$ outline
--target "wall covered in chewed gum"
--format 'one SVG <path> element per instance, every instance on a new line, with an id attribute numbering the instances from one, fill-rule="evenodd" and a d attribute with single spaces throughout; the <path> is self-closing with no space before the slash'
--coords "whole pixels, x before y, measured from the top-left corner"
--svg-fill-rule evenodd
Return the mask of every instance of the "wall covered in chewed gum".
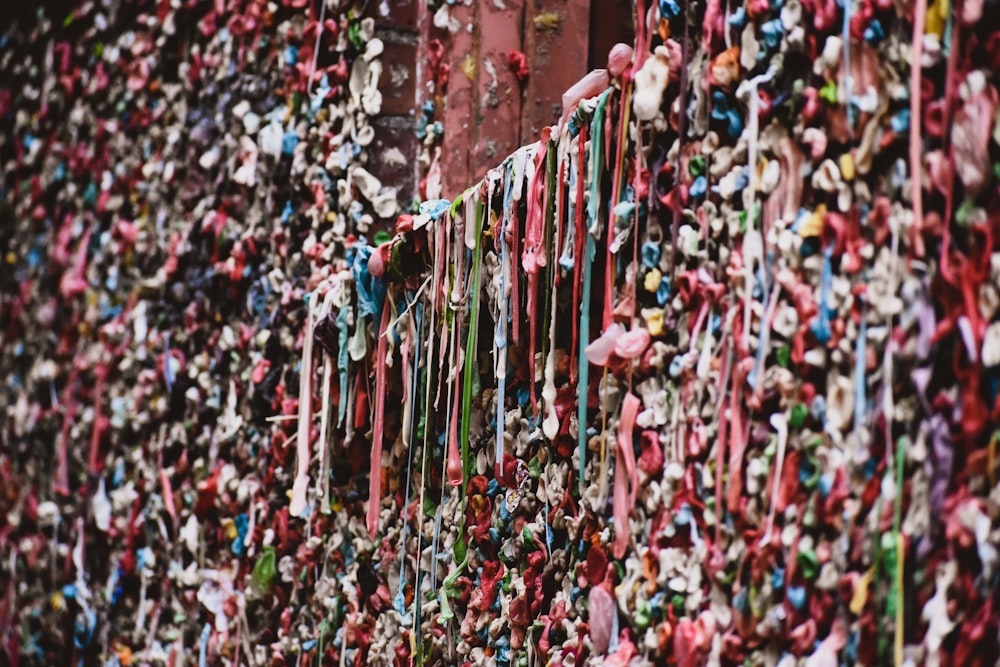
<path id="1" fill-rule="evenodd" d="M 0 406 L 0 657 L 9 665 L 655 665 L 993 665 L 999 657 L 1000 435 L 1000 34 L 996 2 L 768 0 L 635 3 L 633 45 L 615 44 L 604 67 L 564 84 L 565 62 L 547 78 L 546 58 L 574 62 L 572 31 L 610 17 L 576 11 L 582 3 L 371 3 L 241 0 L 122 3 L 104 0 L 18 9 L 0 40 Z M 550 113 L 532 101 L 562 98 Z"/>

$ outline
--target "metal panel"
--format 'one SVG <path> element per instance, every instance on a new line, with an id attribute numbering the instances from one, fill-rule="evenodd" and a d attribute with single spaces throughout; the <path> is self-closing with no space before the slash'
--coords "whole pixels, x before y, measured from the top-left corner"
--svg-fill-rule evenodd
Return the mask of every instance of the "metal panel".
<path id="1" fill-rule="evenodd" d="M 561 112 L 561 98 L 563 93 L 589 71 L 587 59 L 590 37 L 590 0 L 527 0 L 524 37 L 525 51 L 532 73 L 527 86 L 522 117 L 521 130 L 522 144 L 534 141 L 543 127 L 557 122 Z"/>
<path id="2" fill-rule="evenodd" d="M 478 0 L 479 14 L 477 29 L 479 34 L 478 83 L 476 118 L 477 134 L 471 160 L 471 177 L 476 178 L 518 147 L 521 139 L 519 129 L 522 104 L 521 84 L 508 64 L 508 56 L 513 51 L 520 51 L 524 4 L 523 0 Z"/>
<path id="3" fill-rule="evenodd" d="M 443 113 L 444 134 L 442 156 L 443 196 L 452 197 L 470 182 L 470 155 L 475 136 L 475 117 L 473 103 L 478 56 L 474 31 L 476 14 L 476 7 L 457 4 L 450 7 L 451 15 L 459 25 L 458 31 L 451 34 L 450 50 L 448 55 L 450 67 L 446 106 L 445 110 L 439 110 L 439 116 Z"/>

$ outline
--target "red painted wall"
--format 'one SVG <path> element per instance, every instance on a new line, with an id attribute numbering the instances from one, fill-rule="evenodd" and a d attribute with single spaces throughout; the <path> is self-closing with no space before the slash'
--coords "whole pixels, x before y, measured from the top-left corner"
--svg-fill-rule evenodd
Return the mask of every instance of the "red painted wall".
<path id="1" fill-rule="evenodd" d="M 449 27 L 435 27 L 433 11 L 423 0 L 393 0 L 387 16 L 379 14 L 379 3 L 371 3 L 368 11 L 377 17 L 378 35 L 386 44 L 381 88 L 384 97 L 383 114 L 375 123 L 377 131 L 375 150 L 382 153 L 397 147 L 407 159 L 406 164 L 376 159 L 373 170 L 383 182 L 400 188 L 400 202 L 404 208 L 411 202 L 429 165 L 419 163 L 420 144 L 414 133 L 423 102 L 435 102 L 435 117 L 445 128 L 440 144 L 443 197 L 452 198 L 521 145 L 533 142 L 542 128 L 557 121 L 560 114 L 562 93 L 591 69 L 604 66 L 608 49 L 617 41 L 632 42 L 631 3 L 627 0 L 468 0 L 448 7 Z M 446 90 L 429 90 L 427 62 L 432 40 L 439 40 L 444 46 L 444 61 L 450 70 Z M 512 52 L 524 53 L 528 71 L 527 78 L 520 81 L 509 61 Z"/>

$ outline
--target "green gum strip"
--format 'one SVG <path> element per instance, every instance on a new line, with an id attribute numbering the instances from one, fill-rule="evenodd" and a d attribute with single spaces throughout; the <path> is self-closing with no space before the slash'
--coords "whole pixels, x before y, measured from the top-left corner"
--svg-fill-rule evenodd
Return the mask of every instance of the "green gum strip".
<path id="1" fill-rule="evenodd" d="M 450 208 L 450 212 L 453 219 L 456 216 L 459 208 L 465 200 L 465 197 L 469 195 L 470 190 L 466 190 L 462 196 L 458 197 L 452 202 Z"/>
<path id="2" fill-rule="evenodd" d="M 903 436 L 897 440 L 897 445 L 894 460 L 896 479 L 896 495 L 894 503 L 893 540 L 895 556 L 894 563 L 896 571 L 892 586 L 893 594 L 892 598 L 896 623 L 895 631 L 898 644 L 898 638 L 903 631 L 902 616 L 904 597 L 901 585 L 903 574 L 902 570 L 905 566 L 905 554 L 900 551 L 901 542 L 902 498 L 904 481 L 905 455 L 904 448 L 906 440 Z"/>
<path id="3" fill-rule="evenodd" d="M 464 515 L 467 485 L 471 465 L 469 453 L 470 418 L 473 387 L 473 377 L 477 370 L 476 356 L 477 348 L 476 344 L 478 327 L 481 263 L 480 241 L 484 208 L 483 202 L 478 203 L 476 219 L 472 224 L 476 225 L 475 246 L 473 250 L 474 262 L 472 273 L 472 288 L 470 294 L 470 319 L 465 348 L 462 405 L 460 428 L 460 435 L 463 476 L 461 502 L 462 506 L 462 516 L 459 522 L 459 534 L 454 546 L 454 554 L 457 561 L 465 561 L 468 549 L 464 543 L 464 532 L 465 524 Z"/>
<path id="4" fill-rule="evenodd" d="M 595 108 L 590 130 L 590 147 L 592 167 L 591 171 L 592 177 L 590 188 L 590 199 L 588 203 L 588 211 L 589 225 L 592 226 L 596 222 L 600 209 L 600 183 L 604 168 L 603 153 L 602 155 L 604 121 L 607 103 L 611 92 L 611 88 L 601 95 Z"/>
<path id="5" fill-rule="evenodd" d="M 877 577 L 881 573 L 884 563 L 885 556 L 882 549 L 881 540 L 875 535 L 874 542 L 874 561 Z M 885 633 L 885 624 L 879 622 L 877 633 L 877 653 L 879 657 L 879 663 L 881 663 L 885 645 L 886 638 Z M 874 600 L 876 611 L 881 605 L 879 599 L 880 587 L 876 585 L 873 590 Z M 882 495 L 879 493 L 876 503 L 875 513 L 876 517 L 880 517 L 882 510 Z"/>
<path id="6" fill-rule="evenodd" d="M 464 571 L 468 564 L 468 556 L 466 555 L 455 569 L 444 580 L 438 596 L 441 610 L 439 617 L 439 622 L 443 621 L 446 622 L 455 616 L 448 601 L 448 597 L 458 595 L 454 590 L 454 583 L 457 579 Z"/>
<path id="7" fill-rule="evenodd" d="M 591 270 L 596 251 L 596 246 L 593 234 L 587 232 L 583 266 L 582 289 L 580 305 L 578 372 L 578 420 L 579 492 L 583 494 L 586 460 L 587 430 L 587 390 L 589 383 L 589 363 L 585 355 L 585 350 L 589 343 L 589 333 L 591 289 Z M 602 172 L 602 159 L 601 150 L 605 109 L 610 90 L 602 94 L 596 106 L 590 129 L 590 158 L 592 167 L 591 172 L 590 199 L 588 203 L 588 229 L 594 225 L 599 211 L 599 184 Z M 581 164 L 581 172 L 578 177 L 585 178 L 585 170 Z"/>

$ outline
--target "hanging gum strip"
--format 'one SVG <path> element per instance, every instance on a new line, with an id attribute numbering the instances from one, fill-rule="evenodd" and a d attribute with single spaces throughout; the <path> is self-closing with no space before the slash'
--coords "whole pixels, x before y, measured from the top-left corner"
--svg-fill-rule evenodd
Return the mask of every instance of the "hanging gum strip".
<path id="1" fill-rule="evenodd" d="M 505 418 L 507 362 L 508 293 L 509 283 L 507 276 L 511 263 L 510 252 L 508 246 L 506 226 L 510 223 L 507 211 L 509 204 L 508 197 L 511 193 L 511 172 L 509 166 L 504 175 L 503 201 L 505 205 L 505 210 L 500 223 L 501 228 L 497 234 L 500 247 L 500 289 L 498 297 L 498 311 L 496 329 L 496 347 L 495 373 L 497 384 L 494 477 L 499 481 L 503 477 L 502 468 L 504 452 L 504 438 L 506 430 Z"/>
<path id="2" fill-rule="evenodd" d="M 608 213 L 605 260 L 605 273 L 602 324 L 602 331 L 606 330 L 612 324 L 615 296 L 615 285 L 617 274 L 616 264 L 611 249 L 615 234 L 615 216 L 612 211 L 619 202 L 621 194 L 621 184 L 623 180 L 624 156 L 626 141 L 627 122 L 631 84 L 624 79 L 620 99 L 617 133 L 615 140 L 616 145 L 614 170 L 612 177 L 612 192 L 610 209 Z"/>
<path id="3" fill-rule="evenodd" d="M 528 279 L 527 298 L 527 319 L 529 326 L 529 346 L 527 358 L 529 379 L 528 386 L 533 415 L 537 422 L 539 412 L 536 387 L 536 376 L 535 353 L 537 346 L 538 319 L 537 315 L 539 280 L 538 271 L 542 263 L 538 261 L 538 250 L 544 236 L 544 213 L 547 201 L 547 192 L 546 183 L 547 169 L 541 168 L 547 163 L 548 133 L 543 131 L 543 135 L 539 142 L 539 148 L 534 157 L 534 171 L 529 187 L 529 195 L 525 234 L 525 246 L 521 257 L 522 265 Z"/>
<path id="4" fill-rule="evenodd" d="M 460 373 L 463 367 L 460 348 L 460 325 L 457 317 L 449 333 L 452 339 L 451 347 L 452 365 L 451 377 L 448 382 L 449 386 L 449 421 L 448 426 L 447 481 L 452 486 L 460 486 L 463 482 L 463 468 L 460 455 L 458 432 L 458 424 L 461 393 L 458 385 Z"/>
<path id="5" fill-rule="evenodd" d="M 591 299 L 592 267 L 596 252 L 595 234 L 597 230 L 596 226 L 599 213 L 599 182 L 602 171 L 600 149 L 605 107 L 610 91 L 606 91 L 599 99 L 594 114 L 591 125 L 590 159 L 591 165 L 591 197 L 588 203 L 588 227 L 585 237 L 585 251 L 580 259 L 583 263 L 582 298 L 579 302 L 580 308 L 579 345 L 578 349 L 579 375 L 577 387 L 579 477 L 580 495 L 584 493 L 587 441 L 587 400 L 589 389 L 589 362 L 584 351 L 589 344 Z"/>
<path id="6" fill-rule="evenodd" d="M 923 42 L 926 20 L 927 0 L 916 0 L 914 7 L 910 84 L 909 154 L 911 186 L 911 199 L 914 218 L 913 225 L 918 230 L 923 229 L 922 154 L 921 125 L 922 113 L 921 101 Z M 942 255 L 942 266 L 946 266 L 947 256 Z M 946 252 L 946 241 L 942 243 L 942 253 Z"/>
<path id="7" fill-rule="evenodd" d="M 686 131 L 687 106 L 686 101 L 688 60 L 687 37 L 686 33 L 687 25 L 685 21 L 684 35 L 681 40 L 681 63 L 680 74 L 678 128 L 678 143 L 677 164 L 675 176 L 674 191 L 678 193 L 673 205 L 671 229 L 671 251 L 670 286 L 676 286 L 676 269 L 678 262 L 678 247 L 681 213 L 680 186 L 682 158 Z M 728 24 L 723 30 L 728 36 Z"/>
<path id="8" fill-rule="evenodd" d="M 95 368 L 96 384 L 94 391 L 94 415 L 89 457 L 89 469 L 92 474 L 98 474 L 104 466 L 99 456 L 100 452 L 100 442 L 103 430 L 103 399 L 105 379 L 108 371 L 103 362 L 99 362 Z M 168 359 L 165 363 L 169 363 Z"/>
<path id="9" fill-rule="evenodd" d="M 306 507 L 307 488 L 309 483 L 310 445 L 310 437 L 312 418 L 312 365 L 315 318 L 319 300 L 319 293 L 313 292 L 309 300 L 301 361 L 296 452 L 297 457 L 296 472 L 289 511 L 294 516 L 301 516 Z"/>
<path id="10" fill-rule="evenodd" d="M 558 435 L 559 423 L 555 405 L 556 392 L 555 383 L 557 316 L 557 299 L 552 297 L 557 293 L 558 281 L 560 270 L 557 258 L 559 256 L 558 245 L 561 228 L 561 218 L 563 206 L 562 200 L 564 192 L 563 181 L 565 174 L 565 162 L 559 164 L 559 175 L 556 180 L 559 196 L 558 210 L 554 217 L 557 226 L 554 232 L 550 228 L 547 237 L 554 240 L 550 249 L 547 264 L 551 279 L 547 286 L 549 293 L 546 298 L 550 306 L 546 315 L 549 321 L 549 328 L 545 361 L 544 385 L 542 393 L 545 411 L 545 417 L 543 423 L 543 433 L 550 442 Z"/>
<path id="11" fill-rule="evenodd" d="M 322 389 L 322 397 L 319 440 L 318 444 L 319 466 L 319 476 L 317 480 L 317 496 L 324 500 L 320 507 L 325 513 L 329 511 L 329 503 L 325 501 L 329 478 L 328 455 L 330 422 L 329 418 L 330 408 L 330 398 L 332 379 L 332 364 L 328 353 L 324 349 L 321 354 L 323 358 Z"/>
<path id="12" fill-rule="evenodd" d="M 542 275 L 538 275 L 538 280 L 545 288 L 542 316 L 538 323 L 541 329 L 541 343 L 539 353 L 539 364 L 543 383 L 548 384 L 545 376 L 551 351 L 550 340 L 555 331 L 555 320 L 550 314 L 554 299 L 553 275 L 558 273 L 558 262 L 552 262 L 553 233 L 555 221 L 558 183 L 557 170 L 558 148 L 550 138 L 545 157 L 544 210 L 543 225 L 541 242 L 542 258 L 538 267 L 544 267 L 544 281 Z M 536 408 L 536 424 L 542 416 Z M 555 394 L 554 383 L 551 388 L 553 400 Z M 555 437 L 554 431 L 550 439 Z M 538 386 L 535 381 L 532 386 Z M 546 406 L 546 413 L 550 409 Z"/>
<path id="13" fill-rule="evenodd" d="M 744 452 L 746 443 L 743 437 L 742 374 L 739 370 L 739 362 L 736 362 L 733 369 L 730 402 L 730 428 L 728 480 L 727 487 L 727 509 L 732 514 L 736 514 L 740 508 L 740 498 L 742 491 L 742 468 Z"/>
<path id="14" fill-rule="evenodd" d="M 520 222 L 518 216 L 518 204 L 520 200 L 519 194 L 523 189 L 524 169 L 524 164 L 527 159 L 526 153 L 519 153 L 514 160 L 514 199 L 515 203 L 510 210 L 511 248 L 511 306 L 511 340 L 516 347 L 520 341 L 520 272 L 517 267 L 521 257 L 520 250 Z"/>
<path id="15" fill-rule="evenodd" d="M 445 370 L 449 355 L 449 346 L 452 335 L 450 310 L 447 295 L 449 291 L 448 282 L 451 278 L 447 269 L 451 266 L 450 257 L 451 245 L 448 240 L 448 233 L 450 229 L 448 213 L 439 220 L 440 249 L 436 249 L 435 262 L 440 261 L 442 252 L 444 257 L 439 267 L 440 279 L 436 296 L 438 311 L 440 315 L 439 354 L 439 378 L 449 377 Z M 435 398 L 435 412 L 440 409 L 441 391 L 446 382 L 438 382 Z M 454 355 L 452 350 L 451 361 L 454 362 Z"/>
<path id="16" fill-rule="evenodd" d="M 957 285 L 950 262 L 950 246 L 951 240 L 950 227 L 954 202 L 954 175 L 956 170 L 954 147 L 950 131 L 947 135 L 947 153 L 950 177 L 946 180 L 945 203 L 941 232 L 942 235 L 938 267 L 942 277 L 948 284 Z M 960 21 L 953 19 L 946 69 L 945 98 L 945 113 L 944 126 L 950 129 L 953 112 L 959 52 Z M 922 227 L 918 225 L 912 225 L 921 246 L 923 249 Z M 912 147 L 913 135 L 911 131 L 911 171 L 912 169 Z"/>
<path id="17" fill-rule="evenodd" d="M 473 266 L 470 278 L 471 285 L 470 302 L 470 319 L 463 365 L 464 376 L 463 383 L 461 416 L 461 444 L 462 466 L 463 501 L 465 496 L 464 491 L 469 463 L 469 442 L 471 423 L 471 411 L 474 374 L 478 372 L 478 354 L 477 335 L 479 326 L 480 282 L 482 253 L 480 248 L 483 216 L 490 209 L 477 201 L 475 217 L 467 223 L 473 225 L 475 245 L 472 251 L 474 255 Z"/>
<path id="18" fill-rule="evenodd" d="M 386 371 L 387 341 L 386 330 L 390 321 L 390 306 L 386 302 L 383 306 L 376 356 L 376 366 L 375 411 L 373 423 L 373 432 L 371 457 L 369 501 L 366 522 L 370 540 L 374 538 L 378 530 L 379 516 L 381 501 L 381 466 L 383 442 L 386 383 Z"/>
<path id="19" fill-rule="evenodd" d="M 574 212 L 575 219 L 574 254 L 573 279 L 573 298 L 572 303 L 582 310 L 583 306 L 580 300 L 580 289 L 581 267 L 586 244 L 587 231 L 583 221 L 585 203 L 584 192 L 587 126 L 584 125 L 577 137 L 578 145 L 578 164 L 576 182 L 576 202 Z M 578 318 L 572 318 L 572 333 L 570 355 L 570 381 L 574 384 L 577 380 L 577 351 L 580 331 Z"/>
<path id="20" fill-rule="evenodd" d="M 719 544 L 721 527 L 725 511 L 723 504 L 723 476 L 725 465 L 725 453 L 729 423 L 727 412 L 729 405 L 727 393 L 727 387 L 733 363 L 733 342 L 729 326 L 732 321 L 733 311 L 730 307 L 727 311 L 720 342 L 722 346 L 720 358 L 724 366 L 719 377 L 717 388 L 718 406 L 716 413 L 718 428 L 716 439 L 715 464 L 715 505 L 714 510 L 716 515 L 715 534 L 715 544 Z"/>
<path id="21" fill-rule="evenodd" d="M 74 364 L 66 384 L 63 402 L 64 406 L 64 416 L 59 438 L 56 473 L 53 479 L 53 494 L 66 495 L 70 494 L 68 475 L 68 451 L 70 430 L 75 418 L 78 407 L 75 392 L 70 390 L 75 387 L 78 372 Z"/>
<path id="22" fill-rule="evenodd" d="M 632 393 L 627 393 L 624 400 L 618 426 L 613 507 L 615 526 L 615 538 L 613 544 L 613 554 L 618 560 L 624 557 L 631 534 L 628 518 L 630 510 L 635 504 L 638 485 L 638 477 L 634 455 L 632 434 L 636 418 L 642 402 Z"/>

